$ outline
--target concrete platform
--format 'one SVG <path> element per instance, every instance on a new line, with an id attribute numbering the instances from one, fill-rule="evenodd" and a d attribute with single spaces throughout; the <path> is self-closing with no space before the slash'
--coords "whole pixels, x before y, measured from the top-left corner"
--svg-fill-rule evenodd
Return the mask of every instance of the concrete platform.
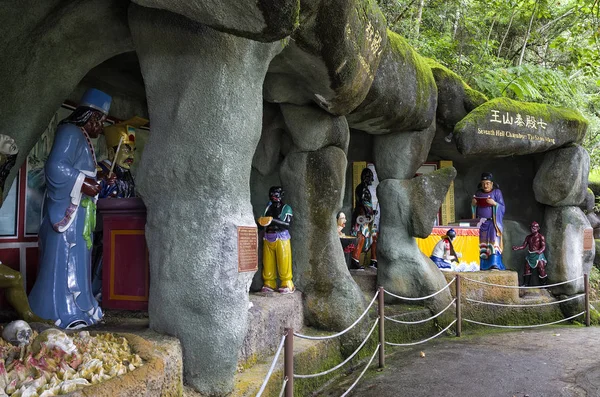
<path id="1" fill-rule="evenodd" d="M 291 327 L 297 330 L 304 328 L 304 319 L 302 301 L 302 294 L 299 290 L 292 294 L 268 293 L 250 293 L 250 307 L 248 313 L 248 330 L 239 356 L 238 365 L 241 369 L 251 366 L 263 358 L 272 355 L 276 350 L 286 327 Z"/>

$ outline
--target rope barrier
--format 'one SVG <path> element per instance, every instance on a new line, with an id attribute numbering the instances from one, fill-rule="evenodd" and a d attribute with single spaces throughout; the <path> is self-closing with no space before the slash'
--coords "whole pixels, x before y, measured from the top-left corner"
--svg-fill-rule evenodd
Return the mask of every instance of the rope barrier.
<path id="1" fill-rule="evenodd" d="M 338 369 L 344 365 L 352 359 L 362 348 L 369 339 L 370 338 L 378 323 L 379 319 L 377 318 L 374 323 L 372 328 L 367 336 L 358 348 L 345 360 L 341 363 L 334 367 L 326 371 L 320 373 L 303 375 L 293 374 L 294 378 L 301 378 L 299 379 L 311 378 L 326 375 Z"/>
<path id="2" fill-rule="evenodd" d="M 282 338 L 277 351 L 271 365 L 263 383 L 256 396 L 256 397 L 260 397 L 264 391 L 269 380 L 273 372 L 276 363 L 278 359 L 284 344 L 287 333 L 284 333 L 283 337 Z"/>
<path id="3" fill-rule="evenodd" d="M 428 299 L 437 295 L 446 289 L 449 288 L 456 279 L 456 277 L 454 277 L 447 285 L 438 291 L 430 295 L 423 297 L 415 298 L 398 296 L 386 290 L 384 290 L 385 293 L 396 298 L 405 300 L 414 301 L 418 301 Z"/>
<path id="4" fill-rule="evenodd" d="M 371 364 L 374 359 L 374 358 L 381 347 L 381 344 L 378 344 L 371 358 L 359 376 L 355 381 L 341 396 L 342 397 L 343 397 L 347 396 L 349 392 L 353 389 L 360 380 L 365 373 L 368 368 Z"/>
<path id="5" fill-rule="evenodd" d="M 323 340 L 332 339 L 340 336 L 344 334 L 350 330 L 365 316 L 372 306 L 377 298 L 379 292 L 377 292 L 372 300 L 366 309 L 361 315 L 354 323 L 344 330 L 338 333 L 332 335 L 324 336 L 310 336 L 297 333 L 294 332 L 294 336 L 305 339 L 312 340 Z"/>
<path id="6" fill-rule="evenodd" d="M 436 318 L 442 314 L 447 310 L 456 302 L 456 298 L 454 298 L 447 307 L 435 315 L 424 320 L 412 321 L 413 322 L 397 320 L 386 316 L 384 316 L 385 319 L 396 323 L 403 324 L 409 324 L 407 325 L 414 324 L 418 324 L 426 322 Z"/>
<path id="7" fill-rule="evenodd" d="M 456 319 L 445 328 L 437 334 L 429 338 L 422 341 L 412 343 L 400 344 L 393 343 L 389 342 L 384 342 L 388 345 L 395 346 L 411 346 L 421 344 L 433 339 L 437 337 L 446 331 L 453 325 L 458 321 Z"/>
<path id="8" fill-rule="evenodd" d="M 504 304 L 491 302 L 487 302 L 466 298 L 467 302 L 496 306 L 509 307 L 537 307 L 558 304 L 568 301 L 583 297 L 586 295 L 584 294 L 580 294 L 563 300 L 551 302 L 542 303 L 534 304 Z"/>
<path id="9" fill-rule="evenodd" d="M 502 288 L 517 289 L 535 289 L 548 288 L 557 286 L 573 282 L 578 280 L 584 278 L 584 276 L 580 276 L 580 277 L 562 282 L 548 285 L 540 286 L 511 286 L 496 284 L 489 283 L 464 277 L 462 278 L 465 280 L 480 284 L 498 287 Z"/>
<path id="10" fill-rule="evenodd" d="M 286 376 L 283 381 L 282 387 L 280 391 L 279 397 L 282 397 L 285 391 L 285 388 L 287 384 L 288 380 L 287 376 Z"/>
<path id="11" fill-rule="evenodd" d="M 522 326 L 508 326 L 492 324 L 474 321 L 475 320 L 470 320 L 465 318 L 464 321 L 471 323 L 488 326 L 492 327 L 503 328 L 517 329 L 526 328 L 534 328 L 539 327 L 556 324 L 562 322 L 570 320 L 583 314 L 585 314 L 585 311 L 570 317 L 553 322 L 542 324 Z"/>

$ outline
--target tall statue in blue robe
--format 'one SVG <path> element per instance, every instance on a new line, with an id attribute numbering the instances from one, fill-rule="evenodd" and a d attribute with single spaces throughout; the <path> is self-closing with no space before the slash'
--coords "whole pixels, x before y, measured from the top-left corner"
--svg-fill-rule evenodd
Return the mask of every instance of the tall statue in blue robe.
<path id="1" fill-rule="evenodd" d="M 486 172 L 482 174 L 480 183 L 477 191 L 472 200 L 472 210 L 473 218 L 482 218 L 486 220 L 481 224 L 479 237 L 480 245 L 480 270 L 487 270 L 496 269 L 499 270 L 506 270 L 502 260 L 502 255 L 503 245 L 502 241 L 503 227 L 503 219 L 505 211 L 505 206 L 502 193 L 499 187 L 493 180 L 492 173 Z"/>
<path id="2" fill-rule="evenodd" d="M 92 293 L 91 284 L 91 251 L 95 221 L 96 198 L 100 190 L 100 185 L 96 179 L 96 161 L 94 148 L 91 140 L 101 134 L 110 105 L 111 97 L 100 91 L 90 88 L 85 94 L 76 110 L 59 124 L 51 151 L 45 165 L 45 172 L 47 189 L 43 207 L 43 217 L 39 232 L 40 270 L 34 286 L 29 296 L 32 310 L 40 317 L 50 319 L 59 327 L 72 329 L 84 327 L 97 323 L 102 317 L 102 311 Z"/>

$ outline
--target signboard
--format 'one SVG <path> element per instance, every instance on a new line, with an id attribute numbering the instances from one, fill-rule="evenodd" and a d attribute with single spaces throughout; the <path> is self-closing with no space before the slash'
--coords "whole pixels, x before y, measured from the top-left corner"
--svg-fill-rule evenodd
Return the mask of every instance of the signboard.
<path id="1" fill-rule="evenodd" d="M 244 272 L 257 271 L 258 267 L 258 235 L 256 227 L 242 226 L 237 227 L 238 233 L 238 272 Z"/>
<path id="2" fill-rule="evenodd" d="M 485 103 L 462 119 L 455 127 L 454 134 L 459 152 L 466 155 L 481 155 L 488 154 L 496 156 L 511 155 L 523 155 L 548 151 L 573 143 L 581 142 L 585 133 L 585 120 L 575 112 L 565 109 L 542 104 L 527 104 L 505 98 L 496 98 Z"/>
<path id="3" fill-rule="evenodd" d="M 583 234 L 583 247 L 584 251 L 589 251 L 593 249 L 594 245 L 593 229 L 591 228 L 585 228 Z"/>

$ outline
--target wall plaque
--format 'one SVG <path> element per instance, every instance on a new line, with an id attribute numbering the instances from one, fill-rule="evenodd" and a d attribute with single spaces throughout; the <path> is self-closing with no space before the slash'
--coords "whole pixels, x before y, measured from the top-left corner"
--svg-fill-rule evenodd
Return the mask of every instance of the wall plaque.
<path id="1" fill-rule="evenodd" d="M 594 246 L 593 228 L 585 228 L 583 234 L 583 249 L 586 251 L 592 250 Z"/>
<path id="2" fill-rule="evenodd" d="M 258 235 L 256 227 L 242 226 L 238 226 L 238 272 L 243 272 L 258 271 Z"/>

